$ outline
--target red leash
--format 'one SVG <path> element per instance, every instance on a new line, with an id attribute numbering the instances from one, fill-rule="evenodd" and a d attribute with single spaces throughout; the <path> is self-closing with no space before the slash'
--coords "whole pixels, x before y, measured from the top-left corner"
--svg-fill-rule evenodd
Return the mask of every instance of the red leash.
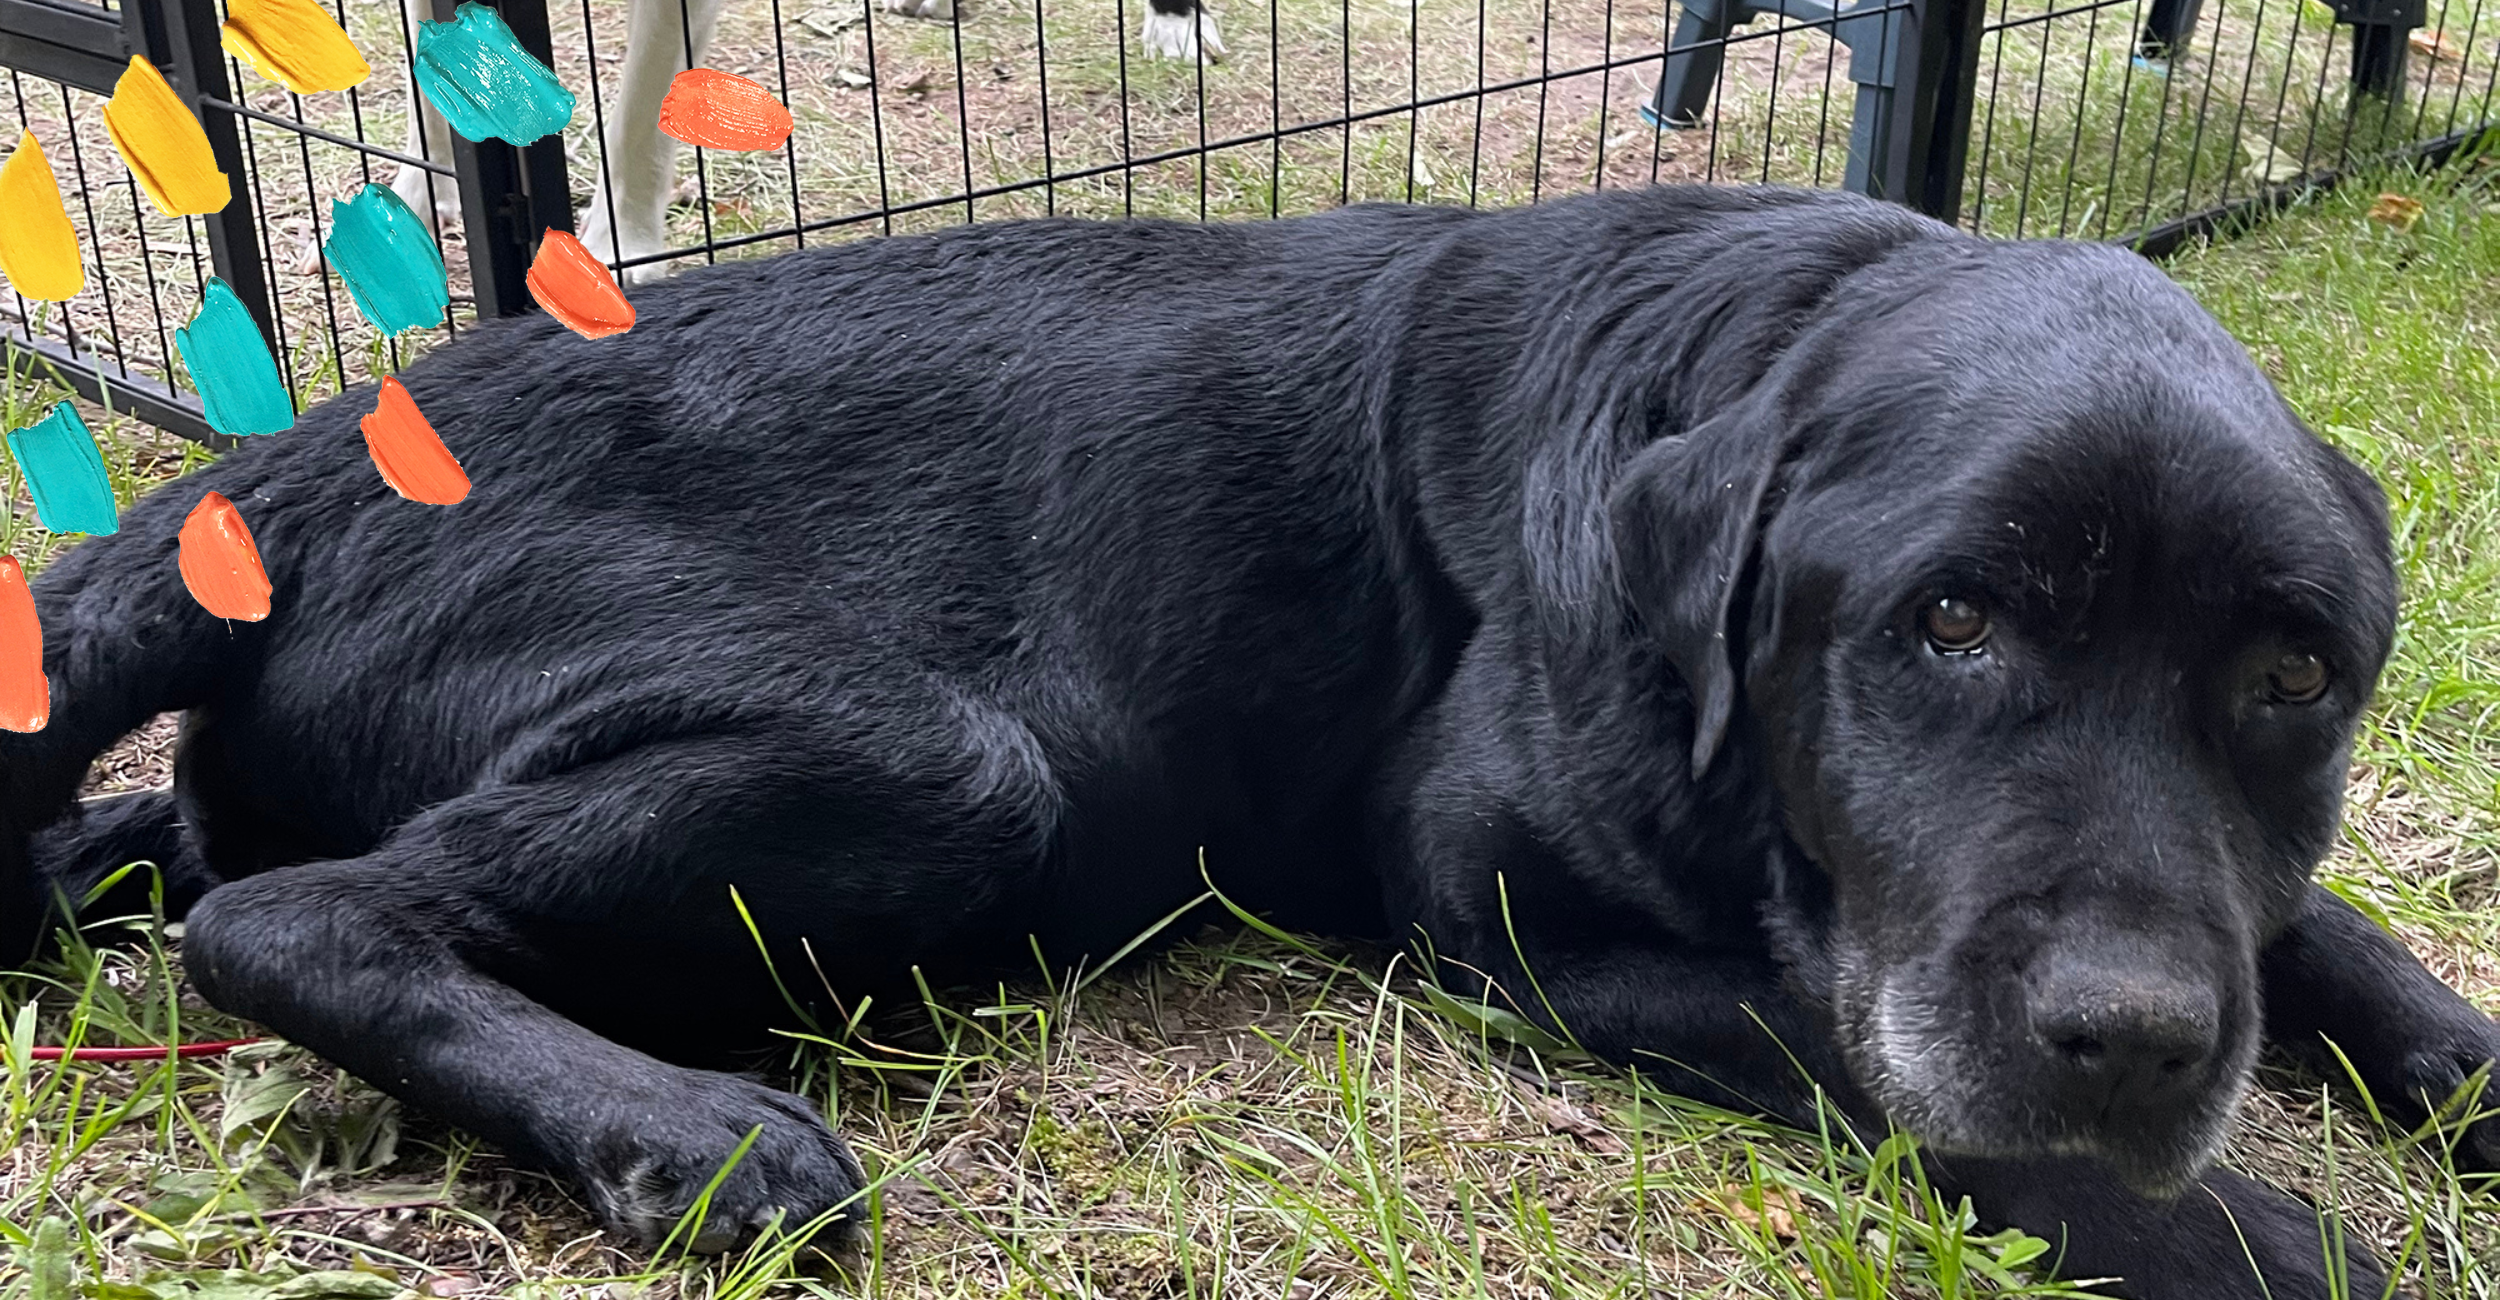
<path id="1" fill-rule="evenodd" d="M 263 1041 L 258 1038 L 237 1039 L 192 1043 L 175 1046 L 80 1047 L 74 1049 L 57 1046 L 37 1046 L 32 1049 L 32 1060 L 57 1061 L 133 1062 L 165 1059 L 169 1051 L 177 1058 L 188 1059 L 222 1054 L 242 1046 Z"/>

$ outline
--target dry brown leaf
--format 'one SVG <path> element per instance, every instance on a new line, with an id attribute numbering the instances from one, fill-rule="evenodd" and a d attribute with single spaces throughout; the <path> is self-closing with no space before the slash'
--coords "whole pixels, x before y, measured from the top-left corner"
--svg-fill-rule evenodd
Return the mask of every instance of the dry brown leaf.
<path id="1" fill-rule="evenodd" d="M 2393 192 L 2380 194 L 2367 213 L 2370 219 L 2400 230 L 2408 230 L 2419 221 L 2423 213 L 2423 204 L 2415 199 Z"/>
<path id="2" fill-rule="evenodd" d="M 2438 29 L 2418 28 L 2409 33 L 2408 42 L 2414 50 L 2436 61 L 2461 61 L 2466 53 L 2461 45 L 2447 37 Z"/>
<path id="3" fill-rule="evenodd" d="M 1804 1206 L 1795 1193 L 1784 1188 L 1766 1188 L 1761 1190 L 1759 1207 L 1754 1203 L 1752 1188 L 1729 1186 L 1716 1195 L 1705 1207 L 1719 1211 L 1750 1227 L 1767 1231 L 1779 1240 L 1794 1240 L 1798 1235 L 1796 1220 L 1804 1211 Z"/>
<path id="4" fill-rule="evenodd" d="M 1524 1099 L 1529 1111 L 1552 1131 L 1569 1134 L 1581 1139 L 1593 1150 L 1601 1154 L 1619 1154 L 1627 1149 L 1623 1142 L 1588 1114 L 1565 1098 L 1530 1093 Z"/>

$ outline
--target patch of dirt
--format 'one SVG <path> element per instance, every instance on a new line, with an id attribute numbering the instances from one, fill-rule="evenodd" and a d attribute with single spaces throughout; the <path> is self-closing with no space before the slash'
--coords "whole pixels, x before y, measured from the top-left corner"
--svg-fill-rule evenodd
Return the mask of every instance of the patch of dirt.
<path id="1" fill-rule="evenodd" d="M 97 757 L 78 793 L 81 798 L 166 788 L 171 784 L 174 747 L 180 723 L 180 714 L 162 713 Z"/>

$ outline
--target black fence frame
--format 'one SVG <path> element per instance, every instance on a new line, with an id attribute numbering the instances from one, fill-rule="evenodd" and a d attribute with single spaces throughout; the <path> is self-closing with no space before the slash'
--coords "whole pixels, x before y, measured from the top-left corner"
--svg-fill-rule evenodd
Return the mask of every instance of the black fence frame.
<path id="1" fill-rule="evenodd" d="M 524 279 L 543 228 L 573 229 L 562 137 L 523 147 L 454 139 L 449 161 L 417 158 L 246 107 L 229 83 L 215 5 L 198 0 L 122 0 L 115 11 L 77 0 L 0 0 L 0 68 L 107 95 L 134 53 L 146 58 L 198 114 L 218 165 L 234 180 L 239 201 L 202 220 L 213 271 L 231 286 L 274 346 L 278 341 L 266 263 L 270 245 L 251 205 L 240 201 L 247 171 L 237 125 L 247 118 L 458 180 L 476 314 L 505 317 L 535 309 Z M 1758 16 L 1814 23 L 1847 48 L 1858 98 L 1845 185 L 1954 223 L 1961 219 L 1984 35 L 1991 31 L 1986 0 L 1683 0 L 1681 23 L 1663 53 L 1661 80 L 1641 117 L 1660 130 L 1691 124 L 1715 84 L 1731 30 Z M 0 343 L 52 371 L 77 392 L 171 432 L 221 449 L 234 443 L 209 429 L 196 398 L 77 343 L 33 335 L 22 323 L 0 325 Z M 2356 88 L 2384 95 L 2403 85 L 2409 33 L 2425 22 L 2425 0 L 2329 0 L 2338 22 L 2352 28 L 2350 80 Z M 2190 241 L 2242 227 L 2342 179 L 2348 158 L 2333 165 L 2117 239 L 2153 258 L 2166 256 Z M 2164 56 L 2193 33 L 2202 0 L 2153 0 L 2137 48 L 2148 57 Z M 546 0 L 487 0 L 531 53 L 553 60 Z M 2494 129 L 2488 122 L 2407 148 L 2410 157 L 2436 164 Z M 808 231 L 804 225 L 705 244 L 704 252 Z M 867 217 L 982 198 L 969 193 L 884 209 Z M 459 0 L 426 0 L 437 19 L 450 19 Z M 1203 155 L 1234 142 L 1202 140 L 1194 152 Z M 1133 170 L 1161 159 L 1131 157 L 1116 165 Z M 814 224 L 849 224 L 856 215 Z"/>
<path id="2" fill-rule="evenodd" d="M 49 0 L 0 0 L 0 67 L 108 96 L 135 53 L 155 66 L 200 119 L 216 163 L 237 187 L 237 200 L 202 221 L 213 272 L 228 283 L 273 347 L 278 345 L 263 234 L 240 192 L 248 175 L 237 120 L 250 118 L 459 181 L 477 314 L 482 317 L 512 316 L 536 309 L 524 279 L 544 228 L 573 228 L 562 143 L 556 136 L 524 148 L 496 141 L 472 143 L 454 134 L 450 161 L 414 158 L 241 105 L 229 84 L 215 6 L 192 0 L 125 0 L 117 11 Z M 78 346 L 34 335 L 20 323 L 0 324 L 0 345 L 43 365 L 82 396 L 127 412 L 152 425 L 223 451 L 237 442 L 210 429 L 197 398 Z M 521 44 L 541 60 L 553 57 L 545 0 L 493 0 Z M 460 0 L 427 0 L 437 20 L 450 20 Z"/>

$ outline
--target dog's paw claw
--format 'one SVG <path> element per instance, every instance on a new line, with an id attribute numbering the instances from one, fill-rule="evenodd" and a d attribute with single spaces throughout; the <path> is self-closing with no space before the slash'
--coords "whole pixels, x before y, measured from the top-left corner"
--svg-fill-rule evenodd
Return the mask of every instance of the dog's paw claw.
<path id="1" fill-rule="evenodd" d="M 856 1196 L 867 1180 L 854 1155 L 812 1109 L 796 1097 L 734 1077 L 689 1071 L 682 1076 L 688 1086 L 650 1105 L 636 1106 L 598 1141 L 581 1179 L 597 1211 L 611 1230 L 650 1250 L 674 1243 L 698 1255 L 728 1252 L 771 1226 L 792 1232 L 814 1223 Z M 856 1234 L 860 1216 L 846 1211 L 818 1228 L 818 1238 L 835 1244 Z M 751 1132 L 755 1139 L 713 1191 L 699 1222 L 688 1222 L 689 1212 Z"/>

